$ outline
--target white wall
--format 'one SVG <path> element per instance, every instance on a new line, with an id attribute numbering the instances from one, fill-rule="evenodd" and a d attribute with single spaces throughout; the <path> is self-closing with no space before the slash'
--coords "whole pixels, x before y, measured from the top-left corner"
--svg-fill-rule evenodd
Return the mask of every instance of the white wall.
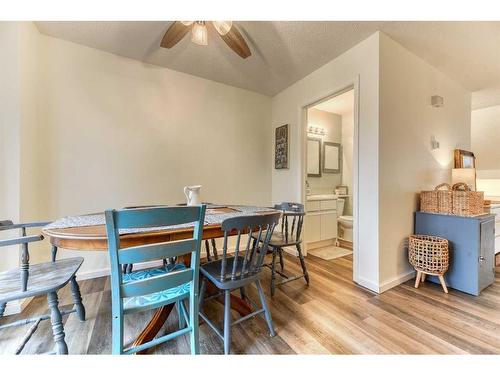
<path id="1" fill-rule="evenodd" d="M 290 124 L 290 168 L 286 170 L 272 170 L 272 199 L 274 203 L 282 201 L 304 201 L 305 187 L 303 186 L 305 146 L 304 107 L 348 87 L 359 78 L 359 166 L 359 204 L 360 212 L 357 218 L 359 225 L 359 273 L 357 282 L 373 290 L 378 290 L 379 277 L 378 272 L 378 184 L 378 123 L 379 67 L 378 63 L 379 49 L 379 34 L 376 33 L 335 59 L 273 97 L 272 106 L 272 129 L 284 124 Z"/>
<path id="2" fill-rule="evenodd" d="M 308 135 L 308 137 L 319 138 L 324 142 L 328 142 L 341 143 L 342 133 L 342 117 L 336 114 L 330 112 L 319 110 L 315 108 L 309 108 L 307 116 L 308 126 L 318 126 L 324 128 L 326 133 L 324 136 L 312 135 Z M 341 181 L 341 174 L 327 173 L 322 173 L 322 177 L 312 177 L 308 176 L 307 179 L 310 185 L 312 194 L 332 194 L 336 186 L 340 185 Z"/>
<path id="3" fill-rule="evenodd" d="M 67 215 L 94 212 L 131 205 L 184 202 L 183 185 L 202 184 L 202 197 L 205 201 L 262 205 L 271 204 L 269 157 L 272 137 L 270 129 L 271 99 L 266 96 L 199 78 L 42 35 L 30 23 L 31 32 L 22 45 L 39 48 L 32 62 L 25 62 L 23 68 L 27 73 L 39 69 L 37 82 L 23 84 L 24 102 L 32 104 L 31 111 L 26 111 L 24 122 L 33 124 L 23 145 L 22 180 L 34 182 L 24 194 L 25 219 L 53 219 Z M 93 273 L 107 267 L 107 253 L 78 252 L 86 258 L 80 274 Z M 75 256 L 76 252 L 60 251 L 61 256 Z M 44 255 L 48 258 L 48 246 Z"/>
<path id="4" fill-rule="evenodd" d="M 477 181 L 477 189 L 485 192 L 485 195 L 489 197 L 500 197 L 500 150 L 499 146 L 500 142 L 500 105 L 498 105 L 472 111 L 471 120 L 471 149 L 474 153 L 476 157 Z"/>
<path id="5" fill-rule="evenodd" d="M 382 291 L 412 275 L 403 244 L 405 240 L 413 230 L 413 213 L 417 208 L 417 193 L 421 190 L 431 189 L 437 184 L 450 181 L 453 164 L 453 150 L 457 148 L 470 149 L 470 93 L 458 84 L 382 33 L 380 39 L 380 96 L 379 169 L 380 281 Z M 444 107 L 435 108 L 430 105 L 431 96 L 436 94 L 444 97 Z M 431 138 L 433 134 L 440 143 L 440 149 L 431 151 Z"/>

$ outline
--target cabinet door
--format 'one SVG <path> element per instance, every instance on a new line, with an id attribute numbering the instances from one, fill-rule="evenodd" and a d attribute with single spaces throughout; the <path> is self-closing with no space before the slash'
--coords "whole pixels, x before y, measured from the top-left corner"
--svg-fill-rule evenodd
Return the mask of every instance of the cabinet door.
<path id="1" fill-rule="evenodd" d="M 334 212 L 328 212 L 330 213 L 325 213 L 321 215 L 321 240 L 323 240 L 332 239 L 337 237 L 337 214 Z"/>
<path id="2" fill-rule="evenodd" d="M 495 224 L 494 219 L 485 221 L 480 223 L 480 239 L 479 266 L 479 291 L 492 284 L 495 278 L 494 268 Z"/>
<path id="3" fill-rule="evenodd" d="M 321 236 L 320 232 L 321 228 L 321 221 L 320 219 L 321 215 L 306 215 L 304 220 L 305 230 L 305 240 L 308 244 L 308 242 L 315 242 L 321 240 Z"/>

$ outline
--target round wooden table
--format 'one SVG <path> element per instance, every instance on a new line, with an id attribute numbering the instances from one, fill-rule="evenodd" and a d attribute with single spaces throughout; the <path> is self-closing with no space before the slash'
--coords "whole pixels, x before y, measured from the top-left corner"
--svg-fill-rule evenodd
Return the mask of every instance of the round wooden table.
<path id="1" fill-rule="evenodd" d="M 58 220 L 43 229 L 43 233 L 55 248 L 86 251 L 108 251 L 106 230 L 104 224 L 88 225 L 76 225 L 68 227 L 67 221 L 79 222 L 78 218 L 86 218 L 92 215 L 84 215 L 73 218 L 69 217 Z M 274 209 L 245 206 L 219 206 L 212 208 L 208 207 L 206 217 L 212 217 L 211 222 L 204 225 L 203 234 L 203 239 L 209 239 L 220 238 L 224 236 L 221 226 L 223 218 L 251 213 L 258 214 L 275 213 Z M 183 228 L 181 229 L 171 229 L 148 231 L 142 231 L 138 233 L 131 233 L 120 235 L 120 244 L 122 248 L 153 243 L 179 240 L 193 237 L 193 228 Z M 140 345 L 153 339 L 157 334 L 167 319 L 175 304 L 171 304 L 158 309 L 151 320 L 134 342 L 133 346 Z M 231 307 L 243 316 L 250 314 L 252 310 L 251 305 L 241 298 L 231 295 Z M 190 258 L 184 257 L 182 261 L 189 264 Z M 58 222 L 65 223 L 58 228 Z M 221 217 L 220 223 L 217 217 Z"/>

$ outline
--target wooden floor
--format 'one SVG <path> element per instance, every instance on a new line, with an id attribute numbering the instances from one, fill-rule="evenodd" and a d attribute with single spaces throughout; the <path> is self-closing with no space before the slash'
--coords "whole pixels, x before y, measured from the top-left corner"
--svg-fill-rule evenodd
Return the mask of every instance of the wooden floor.
<path id="1" fill-rule="evenodd" d="M 259 317 L 253 318 L 233 328 L 232 353 L 267 354 L 318 354 L 455 353 L 500 353 L 500 268 L 496 268 L 496 283 L 483 291 L 480 297 L 474 297 L 450 289 L 450 295 L 444 295 L 439 286 L 426 282 L 418 289 L 414 289 L 412 280 L 380 295 L 376 295 L 357 286 L 352 281 L 352 256 L 327 261 L 308 255 L 307 262 L 311 278 L 311 284 L 308 288 L 301 279 L 280 287 L 270 302 L 272 314 L 278 335 L 273 338 L 269 337 L 265 321 Z M 64 318 L 66 337 L 71 354 L 109 354 L 111 349 L 110 316 L 111 302 L 108 277 L 80 282 L 83 298 L 87 311 L 87 322 L 81 323 L 74 314 Z M 43 353 L 51 350 L 53 346 L 50 322 L 44 321 L 22 353 Z M 0 353 L 12 353 L 28 326 L 0 330 Z M 221 340 L 205 324 L 201 326 L 200 343 L 202 353 L 218 354 L 223 352 Z M 130 343 L 148 320 L 152 313 L 141 313 L 127 317 L 125 337 Z M 156 354 L 188 353 L 188 337 L 183 337 L 155 348 Z M 46 312 L 45 298 L 37 298 L 30 303 L 22 315 L 26 316 Z M 222 307 L 216 302 L 208 302 L 205 308 L 211 317 L 222 316 Z M 61 304 L 71 309 L 71 294 L 69 288 L 65 288 L 60 296 Z M 298 272 L 297 259 L 287 255 L 285 269 L 291 272 Z M 176 314 L 172 314 L 164 329 L 171 332 L 177 325 Z M 264 270 L 263 285 L 268 291 L 269 270 Z M 252 290 L 250 294 L 257 301 L 256 291 Z M 2 322 L 12 321 L 13 317 L 5 317 Z"/>

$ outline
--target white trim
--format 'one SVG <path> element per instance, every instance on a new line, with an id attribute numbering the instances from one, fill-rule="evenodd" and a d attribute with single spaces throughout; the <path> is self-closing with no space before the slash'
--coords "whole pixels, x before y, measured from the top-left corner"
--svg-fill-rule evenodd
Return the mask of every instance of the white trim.
<path id="1" fill-rule="evenodd" d="M 34 297 L 29 297 L 22 300 L 11 301 L 7 303 L 7 304 L 6 308 L 4 312 L 4 316 L 12 315 L 21 313 L 27 306 L 31 301 Z"/>
<path id="2" fill-rule="evenodd" d="M 380 293 L 382 293 L 415 277 L 415 272 L 416 271 L 412 270 L 405 274 L 399 275 L 383 283 L 381 283 L 380 288 Z"/>
<path id="3" fill-rule="evenodd" d="M 299 109 L 301 121 L 301 133 L 300 131 L 301 140 L 298 147 L 300 155 L 301 164 L 300 190 L 303 204 L 306 200 L 306 195 L 305 182 L 307 178 L 306 167 L 306 159 L 307 125 L 307 116 L 308 108 L 346 92 L 350 90 L 354 90 L 353 129 L 353 191 L 352 195 L 353 203 L 353 215 L 354 219 L 353 230 L 353 281 L 374 291 L 378 291 L 380 286 L 363 279 L 358 275 L 359 265 L 359 191 L 358 187 L 359 181 L 359 108 L 360 76 L 356 75 L 353 79 L 349 79 L 345 84 L 337 86 L 338 88 L 319 96 L 314 100 L 302 104 Z M 307 255 L 308 244 L 304 242 L 304 255 Z"/>

